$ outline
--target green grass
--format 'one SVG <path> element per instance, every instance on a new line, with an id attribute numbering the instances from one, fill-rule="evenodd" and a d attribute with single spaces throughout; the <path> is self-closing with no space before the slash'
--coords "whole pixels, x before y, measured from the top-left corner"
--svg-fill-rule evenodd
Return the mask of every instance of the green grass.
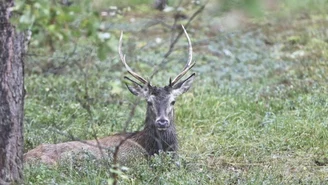
<path id="1" fill-rule="evenodd" d="M 176 122 L 180 146 L 178 158 L 173 165 L 169 157 L 164 155 L 155 156 L 148 162 L 142 161 L 118 171 L 120 184 L 282 184 L 328 184 L 328 81 L 327 44 L 328 40 L 326 14 L 320 12 L 316 13 L 311 9 L 311 14 L 305 18 L 293 18 L 288 22 L 281 22 L 281 17 L 268 17 L 266 21 L 250 25 L 247 29 L 232 33 L 209 34 L 205 29 L 208 23 L 199 23 L 190 29 L 194 47 L 194 55 L 197 63 L 193 70 L 197 72 L 197 78 L 191 91 L 178 98 L 176 106 Z M 122 131 L 125 121 L 136 98 L 128 92 L 123 83 L 124 70 L 115 52 L 111 53 L 106 61 L 97 61 L 94 52 L 81 47 L 74 57 L 61 61 L 66 51 L 58 51 L 52 58 L 56 59 L 50 67 L 44 60 L 37 57 L 28 57 L 25 81 L 27 92 L 25 103 L 25 151 L 33 148 L 42 143 L 64 142 L 71 139 L 54 131 L 56 129 L 82 139 L 92 139 L 95 132 L 99 138 Z M 91 159 L 69 164 L 64 163 L 51 167 L 40 164 L 26 165 L 24 171 L 26 184 L 111 184 L 111 169 L 106 163 Z M 137 33 L 126 38 L 135 42 L 125 50 L 134 68 L 147 76 L 151 74 L 152 61 L 158 64 L 160 54 L 167 50 L 167 43 L 149 47 L 142 47 L 153 38 L 152 32 L 156 32 L 158 28 L 151 28 L 148 33 Z M 164 84 L 183 67 L 185 54 L 180 46 L 170 57 L 171 62 L 153 80 L 154 84 Z M 128 130 L 133 131 L 142 128 L 146 104 L 142 102 L 138 107 Z M 234 56 L 228 56 L 222 53 L 223 48 L 229 50 Z M 210 41 L 204 47 L 199 41 L 205 38 Z M 168 37 L 170 33 L 163 33 L 163 37 Z M 90 105 L 90 112 L 85 108 Z M 39 69 L 41 63 L 44 69 Z M 185 44 L 183 39 L 180 45 Z M 136 64 L 137 59 L 142 60 Z M 57 69 L 65 64 L 63 68 Z"/>

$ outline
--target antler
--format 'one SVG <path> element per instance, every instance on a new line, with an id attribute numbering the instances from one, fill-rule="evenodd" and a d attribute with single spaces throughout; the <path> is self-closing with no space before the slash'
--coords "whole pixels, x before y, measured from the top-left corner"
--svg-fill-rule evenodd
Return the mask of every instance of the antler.
<path id="1" fill-rule="evenodd" d="M 195 62 L 192 62 L 192 45 L 189 37 L 188 34 L 183 25 L 181 25 L 186 37 L 188 41 L 189 50 L 188 53 L 188 58 L 187 63 L 184 68 L 182 72 L 176 77 L 171 81 L 171 77 L 170 80 L 170 86 L 174 86 L 190 69 L 195 65 Z"/>
<path id="2" fill-rule="evenodd" d="M 144 84 L 148 84 L 148 81 L 138 74 L 133 71 L 132 70 L 128 65 L 125 60 L 125 55 L 123 55 L 121 50 L 122 44 L 123 32 L 122 30 L 120 37 L 119 43 L 118 50 L 120 57 L 121 60 L 127 70 L 131 75 L 142 83 Z"/>

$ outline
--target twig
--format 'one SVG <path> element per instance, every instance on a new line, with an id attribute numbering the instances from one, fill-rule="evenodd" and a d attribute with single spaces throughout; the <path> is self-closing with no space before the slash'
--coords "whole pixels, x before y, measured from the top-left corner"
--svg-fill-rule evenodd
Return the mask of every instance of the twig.
<path id="1" fill-rule="evenodd" d="M 57 128 L 50 127 L 49 130 L 50 130 L 57 133 L 58 134 L 62 135 L 68 138 L 70 138 L 70 140 L 75 141 L 77 141 L 90 146 L 100 148 L 106 150 L 111 150 L 109 151 L 114 152 L 114 150 L 112 148 L 108 147 L 104 147 L 100 145 L 98 147 L 98 144 L 96 145 L 93 144 L 88 142 L 85 140 L 81 140 L 81 139 L 76 137 L 71 134 L 66 133 L 61 131 Z"/>
<path id="2" fill-rule="evenodd" d="M 93 118 L 93 114 L 89 100 L 90 100 L 88 84 L 88 68 L 84 69 L 79 63 L 75 62 L 79 69 L 82 73 L 84 78 L 84 94 L 81 100 L 78 96 L 76 97 L 81 106 L 86 110 L 89 116 L 89 125 L 92 125 Z M 95 140 L 97 144 L 96 146 L 99 150 L 100 154 L 102 158 L 105 158 L 105 156 L 103 152 L 103 148 L 100 143 L 98 139 L 97 133 L 93 126 L 91 126 L 92 130 L 92 135 Z M 88 53 L 92 53 L 92 49 L 90 52 L 86 52 L 85 54 L 84 61 L 86 61 L 90 57 L 87 57 Z M 109 166 L 107 167 L 110 167 L 109 163 L 105 163 Z M 80 91 L 79 89 L 76 90 Z"/>
<path id="3" fill-rule="evenodd" d="M 154 71 L 150 78 L 151 80 L 154 76 L 154 75 L 158 73 L 160 69 L 160 66 L 162 66 L 168 57 L 173 51 L 175 45 L 180 38 L 184 32 L 182 28 L 176 37 L 171 43 L 169 48 L 167 52 L 164 54 L 163 59 L 159 64 L 154 67 Z M 209 0 L 208 0 L 189 18 L 188 22 L 184 25 L 185 29 L 187 29 L 193 19 L 204 10 L 205 7 Z"/>
<path id="4" fill-rule="evenodd" d="M 176 25 L 178 18 L 176 17 L 175 16 L 173 26 L 171 28 L 171 33 L 172 31 L 171 35 L 171 39 L 170 40 L 172 44 L 173 40 L 175 34 L 174 30 L 176 27 Z M 177 14 L 177 9 L 179 8 L 182 3 L 183 0 L 180 0 L 176 8 L 175 9 Z"/>
<path id="5" fill-rule="evenodd" d="M 116 172 L 118 167 L 117 168 L 118 162 L 118 156 L 119 148 L 129 139 L 137 134 L 139 132 L 134 132 L 127 137 L 120 141 L 119 145 L 116 146 L 113 155 L 113 163 L 112 167 L 113 171 L 111 174 L 111 175 L 113 179 L 113 185 L 117 185 L 118 181 L 118 177 Z M 129 116 L 125 123 L 124 129 L 124 133 L 126 133 L 127 128 L 135 114 L 135 110 L 137 106 L 140 102 L 139 98 L 133 105 L 129 114 Z"/>
<path id="6" fill-rule="evenodd" d="M 135 136 L 138 132 L 133 132 L 135 133 L 132 133 L 128 136 L 122 140 L 120 141 L 119 145 L 116 146 L 113 155 L 113 164 L 112 166 L 113 170 L 112 175 L 113 181 L 113 185 L 117 185 L 118 181 L 118 177 L 116 172 L 118 163 L 118 156 L 119 148 L 129 139 Z M 139 99 L 134 102 L 130 112 L 129 115 L 128 119 L 126 120 L 124 128 L 124 132 L 125 134 L 128 127 L 128 126 L 131 122 L 132 118 L 134 117 L 136 108 L 139 104 L 140 103 L 140 99 Z M 138 131 L 140 129 L 139 127 Z"/>
<path id="7" fill-rule="evenodd" d="M 175 45 L 180 38 L 184 32 L 182 29 L 181 29 L 179 33 L 170 45 L 169 49 L 163 57 L 165 58 L 163 60 L 167 58 L 172 52 L 174 48 Z M 205 5 L 206 5 L 208 1 L 204 4 L 191 16 L 186 25 L 184 25 L 185 29 L 187 29 L 191 22 L 196 16 L 202 12 L 205 7 Z"/>
<path id="8" fill-rule="evenodd" d="M 134 132 L 132 133 L 122 140 L 120 142 L 115 148 L 113 155 L 113 163 L 112 167 L 113 171 L 111 174 L 113 179 L 113 185 L 117 185 L 118 181 L 118 177 L 116 172 L 118 167 L 118 156 L 119 148 L 128 140 L 133 137 L 140 132 Z M 129 118 L 127 120 L 125 124 L 126 124 L 124 129 L 125 131 L 128 125 L 131 121 L 132 117 L 133 117 L 135 112 L 135 108 L 136 108 L 140 101 L 139 99 L 137 102 L 135 102 L 130 112 Z M 140 129 L 139 127 L 138 131 Z"/>
<path id="9" fill-rule="evenodd" d="M 111 174 L 113 179 L 113 185 L 117 185 L 118 181 L 118 177 L 116 172 L 118 168 L 118 156 L 119 148 L 129 139 L 136 135 L 139 132 L 136 132 L 132 133 L 128 136 L 122 140 L 120 141 L 119 145 L 116 146 L 113 154 L 113 163 L 112 167 L 113 171 Z"/>
<path id="10" fill-rule="evenodd" d="M 129 114 L 129 116 L 127 120 L 125 122 L 124 130 L 123 130 L 125 134 L 126 132 L 126 131 L 128 127 L 128 126 L 131 122 L 131 121 L 135 114 L 135 111 L 137 107 L 140 103 L 140 99 L 137 99 L 133 104 L 133 105 Z"/>

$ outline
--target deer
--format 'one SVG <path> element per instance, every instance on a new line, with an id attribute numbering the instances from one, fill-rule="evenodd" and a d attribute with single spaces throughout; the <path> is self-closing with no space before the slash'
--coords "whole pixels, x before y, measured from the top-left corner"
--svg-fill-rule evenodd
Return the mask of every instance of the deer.
<path id="1" fill-rule="evenodd" d="M 132 70 L 125 60 L 125 56 L 122 52 L 122 44 L 123 32 L 121 32 L 118 49 L 120 59 L 127 71 L 134 79 L 124 76 L 127 81 L 125 83 L 129 91 L 134 95 L 145 100 L 147 104 L 146 116 L 143 129 L 139 131 L 128 133 L 121 133 L 95 140 L 77 141 L 72 141 L 54 144 L 42 144 L 24 154 L 24 162 L 39 161 L 46 164 L 56 164 L 61 160 L 66 158 L 69 154 L 84 151 L 89 152 L 98 159 L 104 158 L 105 149 L 116 148 L 119 162 L 124 163 L 129 160 L 133 159 L 137 156 L 147 157 L 152 156 L 161 152 L 169 152 L 176 153 L 178 150 L 178 142 L 174 119 L 174 107 L 176 98 L 190 89 L 194 80 L 195 72 L 185 79 L 181 81 L 182 77 L 196 64 L 192 60 L 192 45 L 187 32 L 183 26 L 182 27 L 185 35 L 188 41 L 188 58 L 187 63 L 181 72 L 173 79 L 169 78 L 169 84 L 163 87 L 158 87 L 151 85 L 149 80 L 146 79 Z"/>

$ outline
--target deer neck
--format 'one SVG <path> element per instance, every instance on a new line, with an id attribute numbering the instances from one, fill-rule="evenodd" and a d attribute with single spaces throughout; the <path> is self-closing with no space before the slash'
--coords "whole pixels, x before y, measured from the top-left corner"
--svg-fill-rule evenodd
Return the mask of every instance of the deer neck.
<path id="1" fill-rule="evenodd" d="M 145 121 L 145 128 L 136 135 L 135 140 L 137 142 L 142 146 L 143 146 L 150 156 L 151 155 L 156 154 L 160 152 L 161 151 L 176 151 L 178 148 L 178 144 L 175 126 L 174 123 L 174 115 L 173 110 L 171 115 L 169 115 L 170 125 L 166 130 L 158 130 L 155 126 L 156 117 L 148 108 Z"/>

